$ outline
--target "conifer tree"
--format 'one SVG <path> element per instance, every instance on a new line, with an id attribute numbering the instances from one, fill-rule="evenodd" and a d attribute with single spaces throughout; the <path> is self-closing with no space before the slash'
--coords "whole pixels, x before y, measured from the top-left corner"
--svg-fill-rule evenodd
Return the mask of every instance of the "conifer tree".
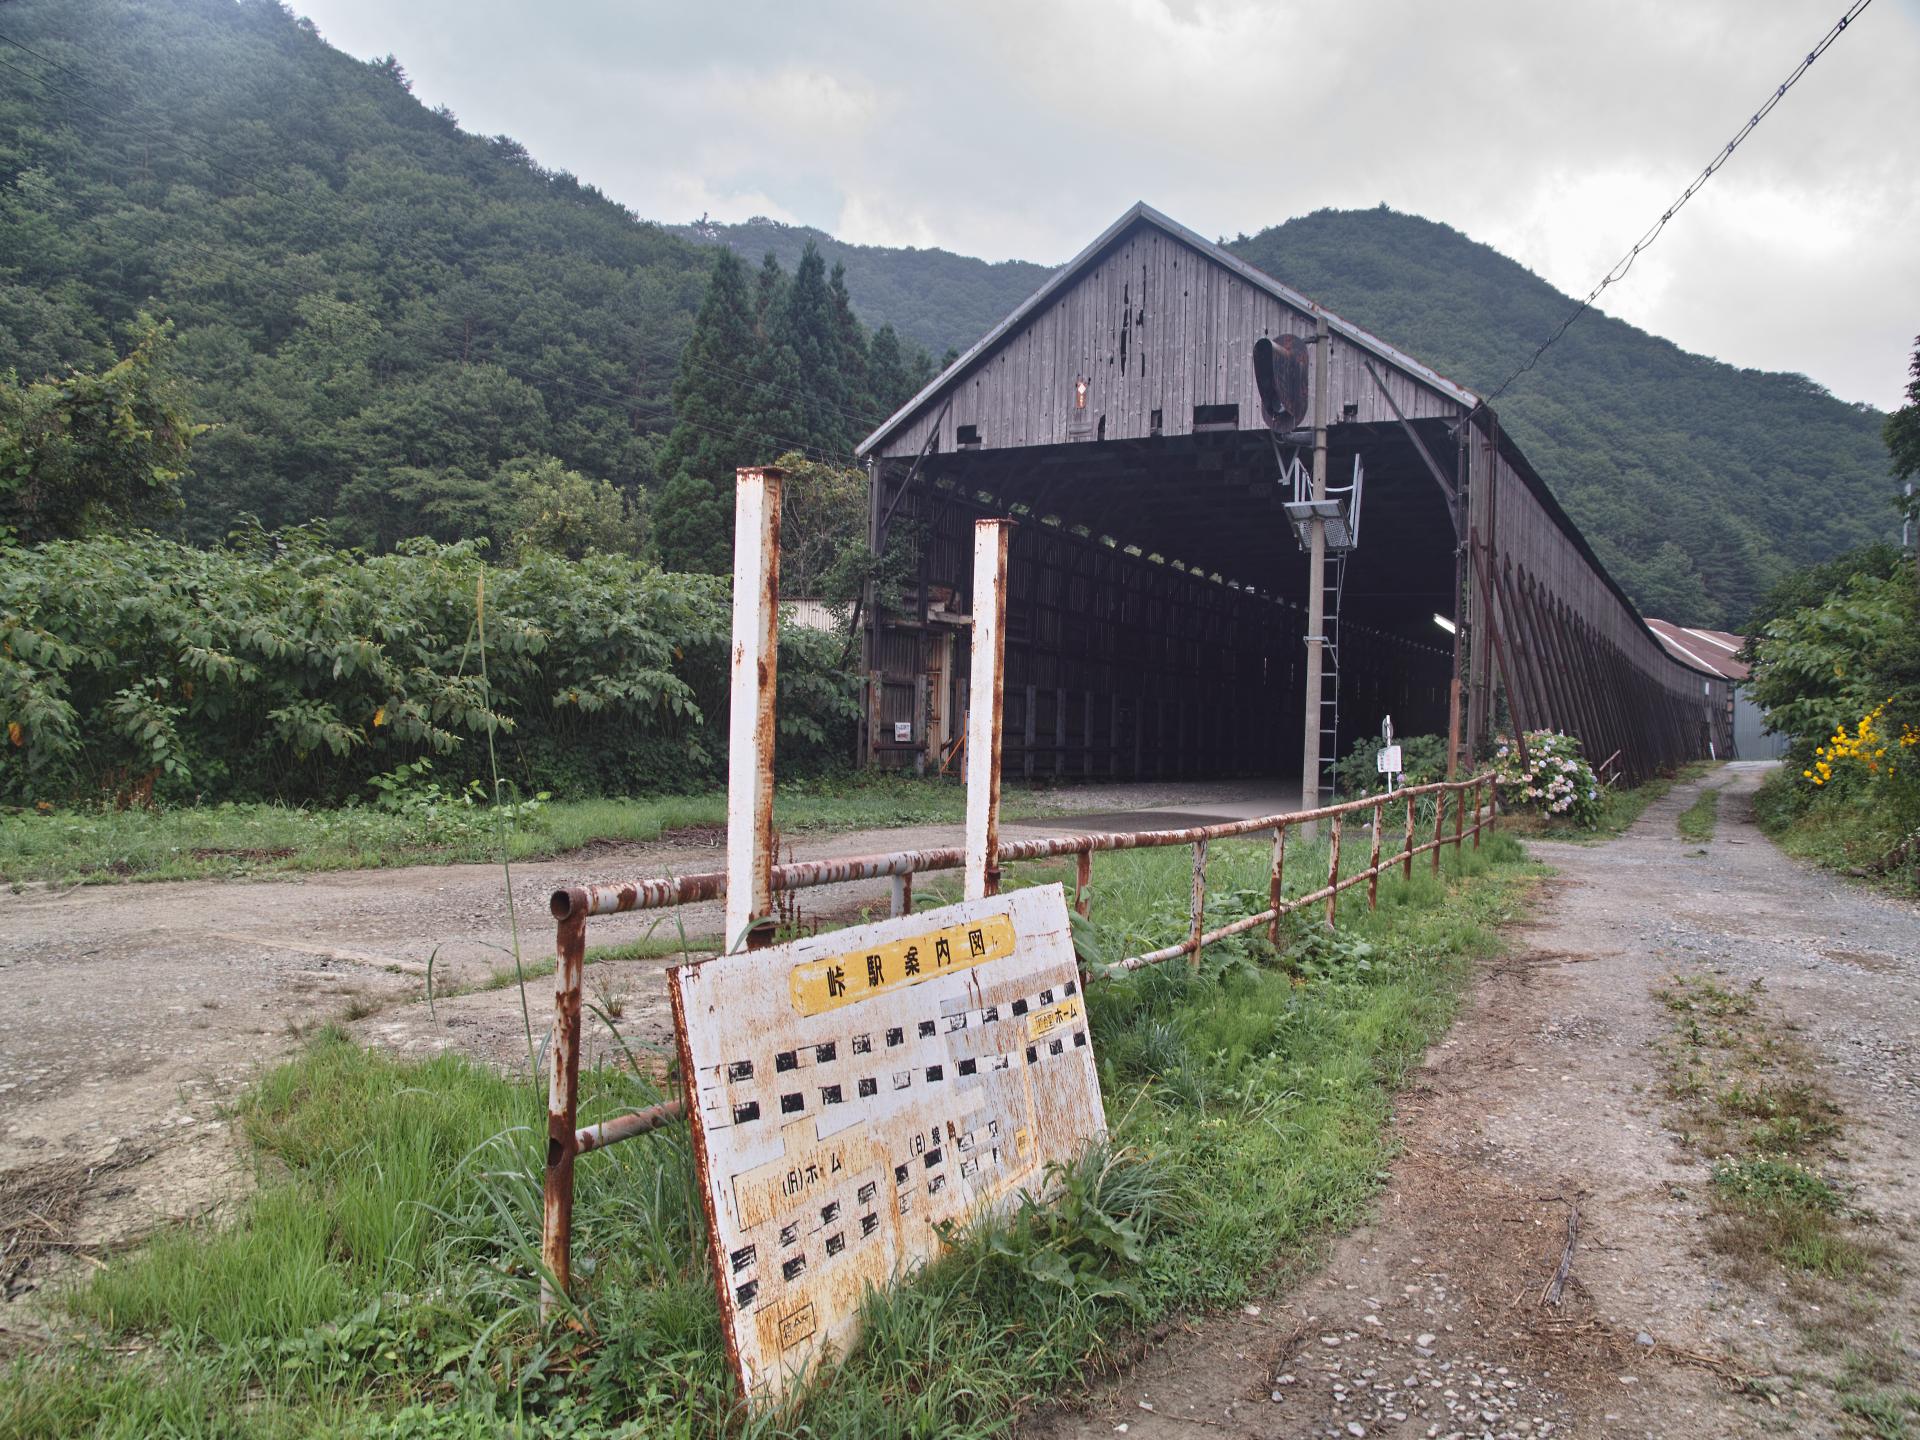
<path id="1" fill-rule="evenodd" d="M 785 438 L 794 444 L 829 456 L 852 450 L 851 422 L 840 402 L 843 394 L 833 308 L 824 262 L 816 246 L 809 241 L 788 287 L 771 334 L 776 344 L 791 352 L 795 368 L 791 399 L 800 427 Z"/>
<path id="2" fill-rule="evenodd" d="M 843 263 L 836 262 L 831 272 L 828 286 L 833 316 L 838 394 L 836 398 L 846 415 L 847 432 L 855 444 L 885 417 L 879 414 L 871 380 L 869 343 L 864 328 L 853 312 Z"/>
<path id="3" fill-rule="evenodd" d="M 730 566 L 733 476 L 738 467 L 756 462 L 762 449 L 755 432 L 756 410 L 749 376 L 758 344 L 752 302 L 744 266 L 732 251 L 721 246 L 690 337 L 683 352 L 672 396 L 677 422 L 661 452 L 660 472 L 668 478 L 660 493 L 656 531 L 663 564 L 672 569 L 724 573 Z"/>

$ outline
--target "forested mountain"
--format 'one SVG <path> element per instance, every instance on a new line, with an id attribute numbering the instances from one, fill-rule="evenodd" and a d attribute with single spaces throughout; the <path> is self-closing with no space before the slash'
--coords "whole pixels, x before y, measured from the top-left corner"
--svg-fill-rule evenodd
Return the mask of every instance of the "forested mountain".
<path id="1" fill-rule="evenodd" d="M 938 356 L 950 349 L 965 350 L 1044 283 L 1052 267 L 1015 260 L 993 263 L 940 249 L 896 248 L 848 244 L 816 229 L 757 218 L 740 224 L 722 224 L 705 220 L 666 228 L 696 241 L 727 246 L 752 264 L 771 252 L 787 270 L 794 268 L 807 243 L 815 245 L 829 264 L 844 264 L 857 316 L 870 325 L 892 324 L 902 338 Z"/>
<path id="2" fill-rule="evenodd" d="M 1742 623 L 1748 609 L 1784 571 L 1890 535 L 1896 526 L 1881 412 L 1840 401 L 1804 376 L 1739 369 L 1699 355 L 1598 312 L 1588 312 L 1496 405 L 1502 421 L 1643 612 L 1709 625 Z M 1229 244 L 1241 257 L 1481 394 L 1491 393 L 1566 317 L 1575 302 L 1520 265 L 1446 226 L 1383 208 L 1317 212 Z"/>
<path id="3" fill-rule="evenodd" d="M 819 257 L 759 275 L 748 341 L 682 358 L 716 253 L 645 222 L 566 172 L 544 170 L 511 138 L 477 138 L 414 99 L 398 62 L 361 63 L 327 46 L 310 25 L 268 0 L 30 0 L 0 10 L 6 65 L 0 72 L 0 365 L 25 382 L 75 365 L 94 370 L 143 341 L 151 315 L 173 327 L 166 360 L 185 381 L 187 412 L 204 425 L 182 486 L 187 537 L 214 541 L 249 512 L 270 526 L 329 518 L 339 539 L 382 550 L 410 536 L 499 536 L 530 475 L 613 484 L 635 515 L 708 435 L 753 460 L 791 449 L 843 454 L 925 366 L 917 351 L 880 336 L 877 383 L 867 375 L 868 336 L 852 315 L 844 283 Z"/>
<path id="4" fill-rule="evenodd" d="M 25 383 L 76 364 L 97 370 L 141 343 L 144 314 L 172 324 L 171 364 L 199 433 L 183 483 L 185 535 L 208 542 L 249 512 L 269 526 L 327 517 L 337 538 L 381 550 L 408 536 L 503 535 L 503 513 L 534 476 L 556 495 L 610 482 L 630 511 L 625 528 L 678 565 L 724 565 L 726 466 L 791 448 L 832 459 L 923 378 L 926 348 L 965 347 L 1040 284 L 1044 267 L 850 244 L 773 222 L 667 228 L 644 221 L 568 173 L 543 169 L 512 139 L 475 137 L 413 97 L 400 63 L 354 61 L 271 0 L 21 0 L 0 9 L 6 65 L 0 72 L 0 366 Z M 1595 313 L 1584 318 L 1498 405 L 1505 423 L 1642 608 L 1691 623 L 1737 623 L 1775 574 L 1890 531 L 1889 482 L 1878 413 L 1838 401 L 1802 377 L 1736 370 Z M 1490 390 L 1562 320 L 1571 302 L 1520 266 L 1444 226 L 1383 210 L 1317 213 L 1231 243 L 1241 256 L 1475 389 Z"/>

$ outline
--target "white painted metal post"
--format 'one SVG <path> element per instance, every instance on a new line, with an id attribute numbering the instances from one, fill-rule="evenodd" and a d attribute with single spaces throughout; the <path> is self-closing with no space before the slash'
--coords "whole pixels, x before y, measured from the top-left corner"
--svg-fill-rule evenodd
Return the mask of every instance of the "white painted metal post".
<path id="1" fill-rule="evenodd" d="M 971 900 L 998 893 L 998 826 L 1001 773 L 1002 716 L 1004 697 L 1005 594 L 1008 542 L 1014 522 L 1003 519 L 979 519 L 975 525 L 970 696 L 968 707 L 965 769 L 967 792 L 965 898 Z"/>
<path id="2" fill-rule="evenodd" d="M 774 754 L 782 471 L 770 468 L 741 468 L 737 474 L 735 526 L 729 734 L 727 881 L 724 942 L 729 951 L 771 942 Z"/>

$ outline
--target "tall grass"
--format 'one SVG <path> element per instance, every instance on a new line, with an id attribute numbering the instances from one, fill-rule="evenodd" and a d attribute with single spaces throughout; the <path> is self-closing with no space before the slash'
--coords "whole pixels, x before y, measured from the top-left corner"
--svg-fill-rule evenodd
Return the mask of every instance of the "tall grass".
<path id="1" fill-rule="evenodd" d="M 1383 879 L 1378 913 L 1349 891 L 1338 936 L 1297 916 L 1277 953 L 1256 936 L 1210 948 L 1199 967 L 1177 962 L 1089 986 L 1087 1000 L 1113 1138 L 1060 1177 L 1059 1199 L 980 1226 L 908 1285 L 869 1298 L 862 1341 L 785 1410 L 749 1418 L 735 1410 L 704 1251 L 704 1226 L 684 1133 L 673 1128 L 594 1155 L 577 1169 L 577 1312 L 552 1336 L 537 1326 L 540 1141 L 521 1122 L 538 1108 L 533 1087 L 448 1057 L 402 1064 L 328 1033 L 249 1095 L 239 1119 L 261 1160 L 261 1185 L 231 1224 L 187 1227 L 122 1260 L 73 1296 L 66 1328 L 91 1336 L 19 1364 L 0 1386 L 0 1435 L 349 1433 L 371 1437 L 551 1434 L 876 1436 L 999 1433 L 1016 1415 L 1089 1380 L 1168 1313 L 1240 1302 L 1308 1253 L 1314 1237 L 1360 1217 L 1392 1158 L 1388 1119 L 1395 1087 L 1452 1014 L 1473 956 L 1489 950 L 1531 869 L 1513 840 L 1491 835 L 1481 850 L 1446 855 L 1442 874 Z M 1119 953 L 1183 933 L 1189 858 L 1181 850 L 1099 856 L 1091 946 Z M 1267 846 L 1226 842 L 1211 856 L 1210 915 L 1265 905 Z M 583 1077 L 583 1124 L 659 1097 L 645 1078 L 611 1069 Z M 1296 893 L 1320 882 L 1325 859 L 1299 853 Z M 1014 883 L 1045 882 L 1044 867 L 1023 867 Z M 144 1346 L 138 1360 L 108 1347 Z"/>

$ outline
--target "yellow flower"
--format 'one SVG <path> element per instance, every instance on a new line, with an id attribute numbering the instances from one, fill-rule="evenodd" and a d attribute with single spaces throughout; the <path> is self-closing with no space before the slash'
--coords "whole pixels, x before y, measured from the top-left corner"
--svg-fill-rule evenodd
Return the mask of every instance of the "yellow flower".
<path id="1" fill-rule="evenodd" d="M 385 722 L 385 711 L 384 706 L 380 706 L 376 710 L 373 717 L 372 724 L 373 728 L 379 728 L 383 726 Z"/>
<path id="2" fill-rule="evenodd" d="M 7 727 L 7 734 L 12 744 L 17 747 L 22 746 L 24 742 L 24 733 L 22 725 L 17 721 L 9 721 Z"/>

